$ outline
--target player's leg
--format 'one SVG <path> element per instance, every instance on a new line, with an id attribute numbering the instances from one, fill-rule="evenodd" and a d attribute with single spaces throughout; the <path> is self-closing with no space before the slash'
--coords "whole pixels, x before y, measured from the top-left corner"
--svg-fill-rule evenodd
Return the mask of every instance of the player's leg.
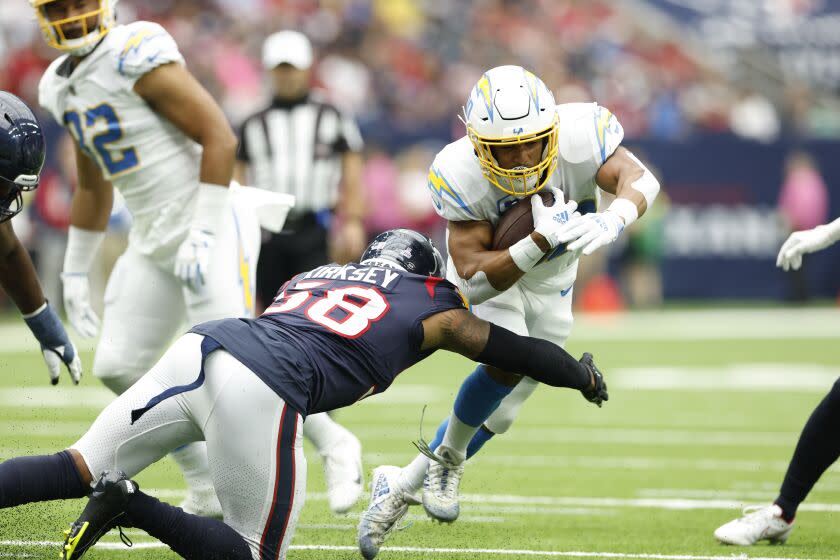
<path id="1" fill-rule="evenodd" d="M 188 335 L 174 344 L 149 373 L 111 403 L 102 411 L 87 432 L 65 452 L 49 456 L 11 459 L 0 464 L 0 508 L 35 501 L 80 497 L 90 492 L 89 482 L 98 478 L 103 471 L 120 470 L 133 475 L 166 454 L 170 449 L 201 438 L 200 432 L 174 401 L 166 401 L 142 417 L 139 421 L 132 423 L 132 410 L 145 406 L 152 398 L 189 377 L 196 378 L 200 367 L 200 353 L 197 346 L 190 348 L 190 338 L 198 335 Z"/>
<path id="2" fill-rule="evenodd" d="M 471 443 L 478 439 L 486 441 L 487 430 L 481 428 L 519 383 L 519 377 L 479 364 L 461 385 L 450 416 L 439 442 L 437 437 L 432 441 L 430 448 L 440 460 L 430 461 L 423 483 L 423 506 L 430 516 L 441 521 L 450 522 L 456 520 L 459 513 L 458 489 L 463 471 L 463 463 Z M 514 286 L 499 296 L 474 308 L 473 312 L 481 318 L 502 326 L 518 334 L 527 334 L 524 297 L 518 286 Z M 481 445 L 473 444 L 474 453 Z"/>
<path id="3" fill-rule="evenodd" d="M 184 307 L 180 283 L 170 274 L 130 246 L 119 258 L 107 283 L 104 300 L 105 305 L 100 340 L 96 349 L 92 371 L 95 376 L 117 395 L 121 394 L 131 386 L 156 363 L 177 332 L 183 313 Z"/>
<path id="4" fill-rule="evenodd" d="M 189 326 L 216 319 L 253 316 L 255 311 L 255 267 L 259 253 L 260 229 L 255 210 L 251 204 L 237 196 L 231 196 L 231 208 L 218 234 L 204 292 L 197 294 L 182 286 L 182 296 L 186 303 L 186 321 Z M 205 442 L 198 442 L 172 452 L 172 457 L 180 467 L 189 488 L 188 495 L 181 505 L 186 511 L 200 515 L 221 517 L 221 509 L 211 479 Z"/>
<path id="5" fill-rule="evenodd" d="M 813 411 L 802 432 L 781 486 L 780 493 L 773 504 L 755 510 L 718 528 L 714 536 L 725 544 L 750 545 L 765 539 L 775 542 L 785 542 L 789 536 L 798 507 L 804 501 L 819 478 L 840 456 L 840 440 L 836 437 L 840 424 L 840 379 L 837 379 L 828 394 Z"/>
<path id="6" fill-rule="evenodd" d="M 527 322 L 527 331 L 530 336 L 546 340 L 563 347 L 571 331 L 573 320 L 571 291 L 558 290 L 553 294 L 538 294 L 530 292 L 523 292 L 523 301 L 525 305 Z M 484 424 L 487 439 L 497 434 L 503 434 L 509 430 L 526 400 L 530 397 L 539 385 L 535 380 L 525 377 L 510 394 L 504 398 L 498 407 Z"/>
<path id="7" fill-rule="evenodd" d="M 157 460 L 171 447 L 205 437 L 204 429 L 217 405 L 223 402 L 224 389 L 235 372 L 212 366 L 218 355 L 216 343 L 200 335 L 188 334 L 179 339 L 149 374 L 143 378 L 118 399 L 119 409 L 113 407 L 96 422 L 105 425 L 120 424 L 121 428 L 104 436 L 117 438 L 117 445 L 100 445 L 104 437 L 96 435 L 96 426 L 74 446 L 94 471 L 107 466 L 110 472 L 100 480 L 82 515 L 72 526 L 65 550 L 74 553 L 86 550 L 109 528 L 117 524 L 138 527 L 159 538 L 187 558 L 251 559 L 251 548 L 234 529 L 219 520 L 192 515 L 145 494 L 128 477 L 142 469 L 149 460 Z M 242 407 L 237 418 L 227 417 L 228 426 L 247 424 Z M 254 396 L 240 386 L 237 378 L 235 390 L 227 393 L 242 394 L 245 400 Z M 168 437 L 174 430 L 183 433 L 179 438 Z M 247 463 L 247 458 L 237 457 L 240 462 Z M 233 428 L 233 437 L 242 438 Z M 259 408 L 260 402 L 255 399 L 254 407 Z"/>

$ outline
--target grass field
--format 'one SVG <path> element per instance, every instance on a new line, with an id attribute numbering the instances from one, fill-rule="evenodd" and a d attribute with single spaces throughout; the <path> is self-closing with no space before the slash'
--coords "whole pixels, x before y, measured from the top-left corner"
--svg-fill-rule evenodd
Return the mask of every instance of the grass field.
<path id="1" fill-rule="evenodd" d="M 774 498 L 802 424 L 840 373 L 836 334 L 840 332 L 840 313 L 833 310 L 777 311 L 756 310 L 635 314 L 614 320 L 580 319 L 568 348 L 574 353 L 593 351 L 610 384 L 611 399 L 601 410 L 585 402 L 578 393 L 541 388 L 530 400 L 511 432 L 495 439 L 468 465 L 462 489 L 464 500 L 461 519 L 451 527 L 428 523 L 420 509 L 411 510 L 408 528 L 392 534 L 382 560 L 405 559 L 576 558 L 678 558 L 686 560 L 737 558 L 840 558 L 840 476 L 835 468 L 825 475 L 799 513 L 796 529 L 786 546 L 739 549 L 717 545 L 711 534 L 718 525 L 738 515 L 742 505 L 765 503 Z M 89 374 L 80 387 L 49 388 L 36 351 L 22 351 L 27 339 L 18 326 L 0 328 L 0 460 L 16 455 L 53 452 L 75 441 L 109 396 Z M 442 353 L 401 376 L 390 392 L 338 413 L 339 420 L 358 434 L 364 445 L 367 471 L 382 463 L 402 464 L 412 458 L 422 405 L 427 404 L 425 435 L 430 438 L 439 419 L 446 415 L 461 379 L 472 367 L 467 361 Z M 351 516 L 337 518 L 328 513 L 319 458 L 309 452 L 309 494 L 289 557 L 293 559 L 361 558 L 355 550 L 355 526 L 362 502 Z M 34 505 L 0 512 L 0 558 L 56 558 L 62 529 L 82 510 L 83 501 Z M 130 531 L 135 547 L 127 550 L 113 532 L 87 558 L 166 559 L 176 556 L 142 533 Z M 183 495 L 183 485 L 172 463 L 166 459 L 137 477 L 145 491 L 177 503 Z"/>

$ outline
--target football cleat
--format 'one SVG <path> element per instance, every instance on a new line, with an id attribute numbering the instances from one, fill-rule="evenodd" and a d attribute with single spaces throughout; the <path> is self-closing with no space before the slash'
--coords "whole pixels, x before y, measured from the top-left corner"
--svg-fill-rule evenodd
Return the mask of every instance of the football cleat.
<path id="1" fill-rule="evenodd" d="M 594 381 L 594 387 L 581 391 L 585 399 L 595 404 L 599 407 L 602 407 L 603 402 L 608 400 L 607 385 L 600 370 L 595 366 L 592 354 L 586 352 L 579 361 L 585 367 L 592 377 Z"/>
<path id="2" fill-rule="evenodd" d="M 401 468 L 394 466 L 380 466 L 373 471 L 372 479 L 370 484 L 371 494 L 369 505 L 360 517 L 357 535 L 359 548 L 362 555 L 366 560 L 370 560 L 376 557 L 383 542 L 399 521 L 407 513 L 409 505 L 417 505 L 420 500 L 403 490 L 399 483 Z"/>
<path id="3" fill-rule="evenodd" d="M 125 511 L 128 501 L 140 489 L 136 483 L 128 479 L 122 471 L 105 471 L 96 484 L 85 508 L 77 520 L 72 523 L 69 529 L 64 531 L 65 539 L 60 558 L 64 560 L 78 560 L 106 533 L 113 528 L 121 525 L 130 526 Z M 120 526 L 120 537 L 129 548 L 133 544 L 123 533 Z"/>
<path id="4" fill-rule="evenodd" d="M 743 516 L 727 523 L 717 529 L 714 533 L 715 538 L 723 544 L 750 546 L 762 540 L 767 540 L 772 544 L 782 544 L 786 542 L 793 527 L 793 523 L 787 523 L 781 516 L 783 511 L 777 504 L 766 506 L 748 507 L 743 510 Z"/>
<path id="5" fill-rule="evenodd" d="M 459 515 L 460 507 L 458 494 L 460 482 L 464 471 L 463 456 L 458 457 L 454 450 L 440 444 L 436 449 L 428 468 L 424 480 L 422 502 L 426 513 L 433 519 L 447 523 L 454 522 Z"/>
<path id="6" fill-rule="evenodd" d="M 340 441 L 322 453 L 323 465 L 327 487 L 328 502 L 331 510 L 338 515 L 348 512 L 357 503 L 363 492 L 363 472 L 360 441 L 348 430 L 340 428 L 345 433 Z"/>

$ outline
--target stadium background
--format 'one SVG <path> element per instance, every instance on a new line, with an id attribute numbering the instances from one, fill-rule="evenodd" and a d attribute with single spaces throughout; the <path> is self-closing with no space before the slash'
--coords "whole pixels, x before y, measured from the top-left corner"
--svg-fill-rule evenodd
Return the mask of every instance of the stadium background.
<path id="1" fill-rule="evenodd" d="M 840 320 L 835 304 L 840 288 L 840 248 L 807 257 L 803 275 L 784 275 L 773 263 L 793 217 L 814 225 L 840 215 L 840 159 L 836 156 L 840 134 L 840 2 L 833 0 L 710 0 L 706 1 L 466 0 L 120 0 L 120 18 L 158 20 L 175 36 L 191 69 L 222 105 L 235 125 L 264 100 L 263 75 L 257 59 L 263 37 L 280 28 L 296 28 L 308 34 L 321 52 L 315 76 L 333 101 L 355 114 L 367 143 L 365 182 L 372 205 L 367 225 L 370 234 L 397 225 L 419 228 L 439 236 L 443 225 L 431 210 L 425 186 L 427 165 L 441 146 L 464 132 L 456 117 L 467 93 L 483 69 L 505 63 L 526 65 L 543 78 L 561 102 L 595 100 L 614 111 L 626 129 L 626 144 L 659 171 L 665 195 L 619 244 L 588 260 L 576 287 L 577 323 L 568 347 L 574 353 L 592 350 L 609 377 L 612 399 L 602 411 L 584 405 L 577 395 L 542 390 L 529 402 L 510 434 L 491 442 L 466 473 L 464 519 L 452 527 L 431 527 L 420 514 L 412 517 L 414 528 L 396 533 L 388 544 L 407 547 L 382 558 L 496 558 L 549 551 L 563 557 L 726 558 L 734 551 L 720 548 L 710 536 L 715 527 L 737 515 L 739 505 L 772 500 L 804 420 L 840 373 L 835 344 Z M 89 373 L 80 387 L 49 388 L 32 337 L 11 310 L 0 328 L 0 459 L 22 453 L 46 453 L 70 444 L 111 397 Z M 339 414 L 364 442 L 366 467 L 410 460 L 421 406 L 432 419 L 447 414 L 467 364 L 448 355 L 440 355 L 401 378 L 392 391 Z M 68 142 L 58 126 L 42 113 L 51 151 L 43 182 L 14 226 L 34 253 L 50 299 L 60 301 L 58 277 L 73 174 L 66 164 Z M 0 85 L 37 106 L 37 82 L 55 53 L 44 45 L 25 0 L 3 0 L 0 15 Z M 840 473 L 831 469 L 804 507 L 787 547 L 749 551 L 748 557 L 837 558 Z M 310 492 L 292 558 L 352 558 L 355 518 L 337 520 L 327 513 L 318 459 L 310 458 Z M 42 558 L 81 504 L 69 503 L 0 512 L 0 556 Z M 165 459 L 140 478 L 143 488 L 175 502 L 184 494 L 175 468 Z M 123 240 L 127 216 L 117 211 L 99 275 L 100 285 Z M 132 558 L 170 557 L 136 534 Z M 113 534 L 91 558 L 123 558 L 123 547 Z M 782 302 L 810 299 L 813 307 L 789 309 Z M 586 313 L 634 306 L 653 309 L 620 313 Z M 82 341 L 84 363 L 90 364 L 92 344 Z"/>

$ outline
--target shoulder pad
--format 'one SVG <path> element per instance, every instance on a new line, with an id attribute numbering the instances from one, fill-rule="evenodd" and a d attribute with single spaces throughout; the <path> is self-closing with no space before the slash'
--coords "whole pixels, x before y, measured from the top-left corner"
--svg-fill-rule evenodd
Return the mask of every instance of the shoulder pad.
<path id="1" fill-rule="evenodd" d="M 485 194 L 478 191 L 489 187 L 484 180 L 477 163 L 473 161 L 472 145 L 466 137 L 448 145 L 437 154 L 429 170 L 427 183 L 435 209 L 439 215 L 445 219 L 452 221 L 475 220 L 480 219 L 471 207 Z M 474 166 L 476 170 L 470 170 L 470 165 Z"/>
<path id="2" fill-rule="evenodd" d="M 62 116 L 58 114 L 58 92 L 55 83 L 57 75 L 57 70 L 67 57 L 62 56 L 52 62 L 41 78 L 38 89 L 39 100 L 39 104 L 43 109 L 49 113 L 61 124 Z"/>
<path id="3" fill-rule="evenodd" d="M 559 150 L 564 159 L 572 164 L 581 163 L 591 160 L 599 167 L 617 148 L 623 139 L 623 129 L 617 119 L 609 110 L 594 103 L 570 103 L 557 106 L 560 127 L 559 138 Z"/>
<path id="4" fill-rule="evenodd" d="M 173 62 L 184 64 L 184 60 L 173 38 L 163 27 L 156 23 L 141 21 L 122 26 L 111 32 L 120 31 L 114 38 L 112 47 L 117 57 L 117 70 L 121 75 L 136 79 L 161 65 Z"/>

